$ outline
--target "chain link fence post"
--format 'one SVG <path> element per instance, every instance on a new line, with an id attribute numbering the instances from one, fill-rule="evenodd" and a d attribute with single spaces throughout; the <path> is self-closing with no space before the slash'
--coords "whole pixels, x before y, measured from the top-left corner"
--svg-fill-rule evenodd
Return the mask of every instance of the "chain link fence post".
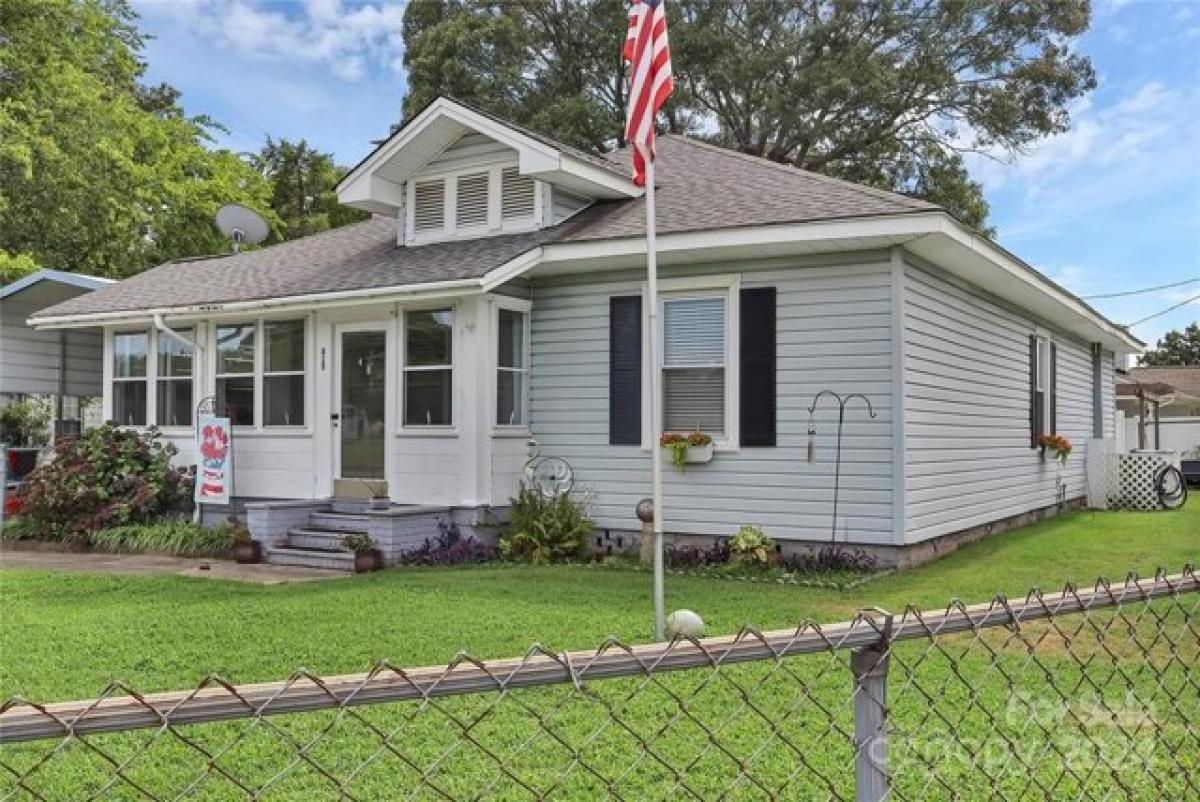
<path id="1" fill-rule="evenodd" d="M 890 793 L 891 779 L 888 769 L 887 716 L 887 696 L 888 652 L 886 645 L 860 648 L 851 651 L 850 666 L 855 682 L 854 709 L 855 778 L 856 802 L 883 802 Z"/>

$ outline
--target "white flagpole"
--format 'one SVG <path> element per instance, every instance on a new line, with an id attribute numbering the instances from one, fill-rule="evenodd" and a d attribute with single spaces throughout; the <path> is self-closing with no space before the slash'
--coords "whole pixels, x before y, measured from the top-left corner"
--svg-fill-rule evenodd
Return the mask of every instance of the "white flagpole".
<path id="1" fill-rule="evenodd" d="M 663 522 L 662 451 L 659 440 L 662 433 L 661 416 L 661 371 L 658 354 L 659 346 L 659 311 L 657 283 L 655 187 L 655 165 L 649 153 L 646 157 L 646 177 L 645 188 L 647 265 L 648 276 L 647 293 L 649 335 L 648 342 L 648 360 L 651 367 L 649 386 L 651 402 L 650 411 L 650 442 L 652 453 L 652 482 L 654 547 L 653 590 L 655 621 L 655 639 L 662 642 L 665 638 L 664 564 Z"/>

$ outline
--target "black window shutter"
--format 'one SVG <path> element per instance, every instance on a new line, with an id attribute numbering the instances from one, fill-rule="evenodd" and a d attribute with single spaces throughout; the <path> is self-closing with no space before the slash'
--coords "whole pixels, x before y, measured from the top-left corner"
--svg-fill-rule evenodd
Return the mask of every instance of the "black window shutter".
<path id="1" fill-rule="evenodd" d="M 1049 409 L 1045 434 L 1057 434 L 1057 353 L 1056 344 L 1052 342 L 1049 345 L 1049 385 L 1047 389 Z"/>
<path id="2" fill-rule="evenodd" d="M 776 289 L 772 287 L 743 289 L 740 294 L 740 371 L 739 376 L 740 444 L 745 447 L 772 447 L 776 445 L 777 394 L 776 381 Z"/>
<path id="3" fill-rule="evenodd" d="M 1036 447 L 1040 433 L 1037 386 L 1038 358 L 1038 341 L 1036 336 L 1030 334 L 1029 339 L 1029 411 L 1030 433 L 1030 447 Z"/>
<path id="4" fill-rule="evenodd" d="M 610 298 L 609 443 L 615 445 L 641 445 L 642 373 L 641 363 L 642 337 L 641 296 L 621 296 Z"/>

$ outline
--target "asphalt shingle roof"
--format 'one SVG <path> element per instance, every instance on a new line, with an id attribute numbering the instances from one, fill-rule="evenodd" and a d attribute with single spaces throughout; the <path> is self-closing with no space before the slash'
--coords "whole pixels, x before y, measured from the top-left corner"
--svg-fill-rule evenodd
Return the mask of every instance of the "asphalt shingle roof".
<path id="1" fill-rule="evenodd" d="M 558 226 L 534 232 L 404 247 L 396 245 L 395 220 L 381 217 L 254 251 L 174 261 L 37 313 L 34 317 L 129 311 L 257 300 L 478 278 L 538 245 L 551 242 L 579 242 L 644 235 L 644 199 L 598 202 Z M 675 135 L 657 140 L 657 217 L 659 234 L 931 211 L 940 207 L 916 199 L 840 181 Z M 629 153 L 621 150 L 601 160 L 623 171 L 629 170 Z"/>
<path id="2" fill-rule="evenodd" d="M 1129 375 L 1145 385 L 1156 384 L 1166 385 L 1178 392 L 1194 398 L 1200 398 L 1200 366 L 1160 366 L 1158 367 L 1136 367 L 1129 370 Z M 1131 384 L 1119 384 L 1118 388 L 1126 388 L 1125 394 L 1133 394 L 1135 385 Z"/>

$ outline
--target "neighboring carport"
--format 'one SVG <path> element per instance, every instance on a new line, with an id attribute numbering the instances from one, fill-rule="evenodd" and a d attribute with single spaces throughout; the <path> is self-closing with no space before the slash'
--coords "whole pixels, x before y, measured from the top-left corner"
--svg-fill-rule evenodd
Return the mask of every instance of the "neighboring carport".
<path id="1" fill-rule="evenodd" d="M 82 400 L 96 398 L 102 395 L 103 359 L 102 331 L 98 328 L 38 331 L 27 325 L 27 318 L 35 312 L 110 284 L 111 280 L 45 268 L 0 288 L 0 404 L 30 396 L 48 396 L 52 398 L 56 434 L 76 429 L 75 421 L 82 421 Z"/>

